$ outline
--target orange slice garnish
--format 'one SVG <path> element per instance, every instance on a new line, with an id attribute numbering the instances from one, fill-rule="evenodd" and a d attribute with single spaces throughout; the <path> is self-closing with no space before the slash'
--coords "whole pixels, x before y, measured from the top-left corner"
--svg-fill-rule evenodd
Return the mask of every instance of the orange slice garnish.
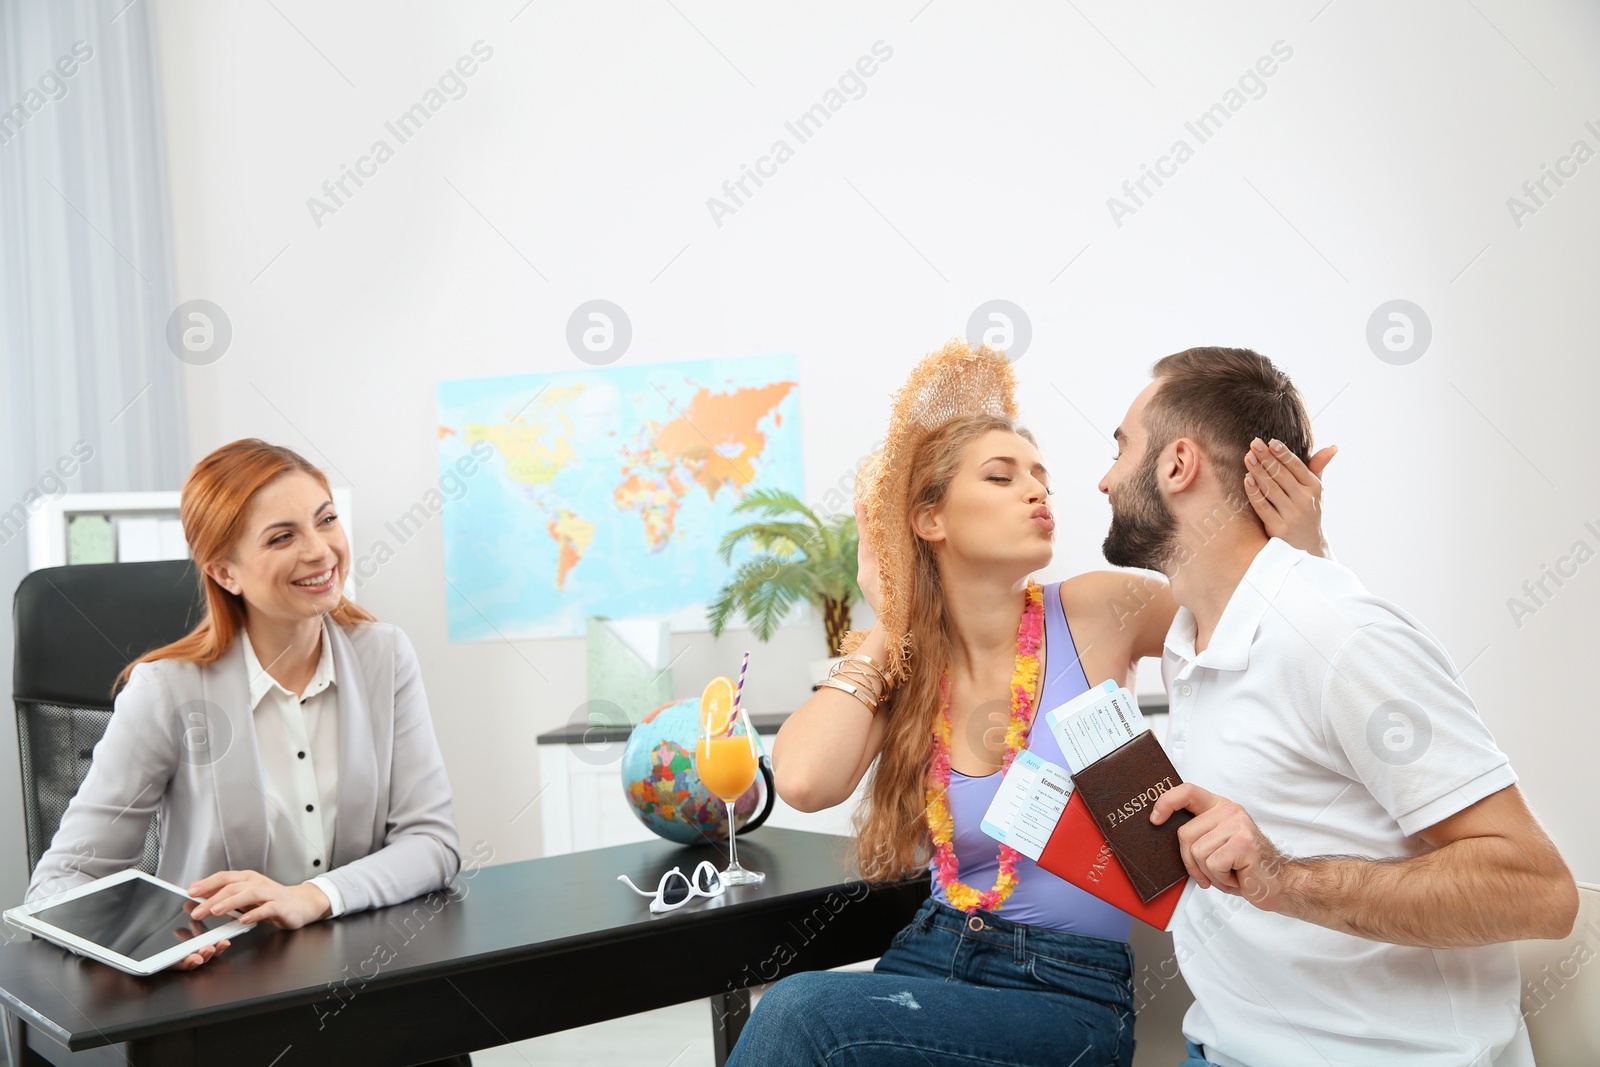
<path id="1" fill-rule="evenodd" d="M 709 735 L 715 737 L 726 733 L 732 720 L 734 709 L 735 687 L 733 681 L 725 676 L 717 676 L 710 681 L 703 691 L 700 702 L 700 715 Z"/>

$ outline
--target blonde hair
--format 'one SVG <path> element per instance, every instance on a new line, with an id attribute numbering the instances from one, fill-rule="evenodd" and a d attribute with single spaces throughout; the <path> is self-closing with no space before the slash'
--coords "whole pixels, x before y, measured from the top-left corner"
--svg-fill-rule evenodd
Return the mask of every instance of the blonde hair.
<path id="1" fill-rule="evenodd" d="M 903 585 L 909 642 L 904 662 L 906 677 L 876 713 L 885 719 L 883 742 L 861 805 L 853 818 L 857 837 L 857 865 L 866 881 L 896 880 L 925 866 L 933 852 L 926 822 L 926 795 L 934 725 L 939 713 L 939 680 L 951 661 L 951 639 L 937 558 L 930 543 L 910 531 L 911 515 L 944 502 L 971 445 L 990 430 L 1014 432 L 1038 447 L 1034 436 L 1007 415 L 986 413 L 954 416 L 912 445 L 903 469 L 906 508 L 897 520 L 905 523 L 913 544 L 907 573 L 894 575 L 892 580 Z"/>

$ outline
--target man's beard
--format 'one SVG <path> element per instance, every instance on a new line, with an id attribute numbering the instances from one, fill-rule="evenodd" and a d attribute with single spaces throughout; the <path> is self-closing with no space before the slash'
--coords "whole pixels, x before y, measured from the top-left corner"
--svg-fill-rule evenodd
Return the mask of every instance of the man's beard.
<path id="1" fill-rule="evenodd" d="M 1114 566 L 1147 569 L 1160 571 L 1173 556 L 1178 542 L 1177 521 L 1160 494 L 1155 471 L 1158 454 L 1150 453 L 1126 485 L 1110 494 L 1113 515 L 1110 529 L 1102 547 L 1105 560 Z"/>

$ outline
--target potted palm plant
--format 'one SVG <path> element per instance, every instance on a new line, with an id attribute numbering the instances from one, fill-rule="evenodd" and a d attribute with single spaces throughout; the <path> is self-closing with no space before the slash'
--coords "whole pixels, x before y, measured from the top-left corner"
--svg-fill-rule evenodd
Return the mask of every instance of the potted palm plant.
<path id="1" fill-rule="evenodd" d="M 862 594 L 857 581 L 858 527 L 853 513 L 843 513 L 823 519 L 791 492 L 764 489 L 753 491 L 733 508 L 734 512 L 759 516 L 758 520 L 732 530 L 722 538 L 717 554 L 724 564 L 730 563 L 734 548 L 747 543 L 757 553 L 741 564 L 707 609 L 712 635 L 718 637 L 736 612 L 746 618 L 760 642 L 769 640 L 783 617 L 796 602 L 806 601 L 822 611 L 828 658 L 813 663 L 814 680 L 824 677 L 850 624 L 853 605 Z"/>

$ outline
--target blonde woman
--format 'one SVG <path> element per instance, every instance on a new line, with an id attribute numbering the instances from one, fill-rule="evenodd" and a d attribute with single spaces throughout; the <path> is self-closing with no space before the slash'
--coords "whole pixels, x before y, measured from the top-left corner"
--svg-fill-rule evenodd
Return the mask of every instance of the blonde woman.
<path id="1" fill-rule="evenodd" d="M 1057 764 L 1066 764 L 1049 730 L 1032 730 L 1036 710 L 1055 706 L 1108 678 L 1132 686 L 1138 659 L 1158 655 L 1177 607 L 1162 580 L 1119 572 L 1094 572 L 1043 588 L 1029 577 L 1051 561 L 1056 517 L 1051 482 L 1032 434 L 1017 424 L 1012 366 L 1002 354 L 956 341 L 921 362 L 896 398 L 887 443 L 860 487 L 860 585 L 879 621 L 869 633 L 852 632 L 843 651 L 856 655 L 784 724 L 773 750 L 777 789 L 796 808 L 813 811 L 845 801 L 874 764 L 863 808 L 857 814 L 859 868 L 868 880 L 890 880 L 928 868 L 931 895 L 870 974 L 817 972 L 789 976 L 765 993 L 737 1045 L 729 1066 L 961 1063 L 1123 1065 L 1132 1061 L 1134 1020 L 1127 916 L 983 835 L 978 824 L 1015 752 L 1025 746 Z M 1255 522 L 1305 548 L 1320 549 L 1320 481 L 1287 451 L 1239 478 L 1236 507 L 1217 521 Z M 1312 461 L 1320 471 L 1331 449 Z"/>

